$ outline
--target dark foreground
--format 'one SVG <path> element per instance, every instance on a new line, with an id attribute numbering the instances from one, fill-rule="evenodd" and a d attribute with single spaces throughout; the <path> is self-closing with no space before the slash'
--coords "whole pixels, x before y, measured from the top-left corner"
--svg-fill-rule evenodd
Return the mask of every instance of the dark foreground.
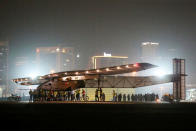
<path id="1" fill-rule="evenodd" d="M 118 104 L 111 104 L 103 103 L 105 104 L 89 103 L 84 104 L 80 103 L 34 103 L 0 103 L 0 113 L 1 125 L 7 127 L 5 128 L 23 129 L 27 130 L 31 129 L 36 130 L 46 130 L 50 129 L 55 130 L 69 130 L 82 129 L 87 130 L 91 129 L 92 131 L 97 129 L 102 130 L 108 129 L 112 130 L 115 129 L 124 130 L 136 128 L 139 129 L 143 128 L 144 130 L 146 129 L 157 128 L 157 130 L 165 128 L 181 129 L 185 129 L 194 128 L 196 125 L 196 104 L 185 103 L 175 104 L 140 104 L 136 103 Z"/>

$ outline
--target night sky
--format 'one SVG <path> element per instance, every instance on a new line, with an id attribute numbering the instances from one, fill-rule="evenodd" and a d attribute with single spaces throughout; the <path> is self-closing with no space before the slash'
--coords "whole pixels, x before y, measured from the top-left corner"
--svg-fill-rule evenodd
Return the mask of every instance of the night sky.
<path id="1" fill-rule="evenodd" d="M 81 58 L 84 62 L 81 66 L 85 67 L 85 64 L 90 56 L 97 53 L 101 53 L 105 51 L 117 55 L 127 55 L 130 59 L 130 63 L 140 56 L 140 44 L 145 41 L 160 42 L 160 55 L 164 57 L 166 49 L 176 49 L 179 58 L 185 58 L 187 61 L 187 70 L 189 82 L 194 82 L 196 77 L 196 59 L 195 55 L 196 45 L 195 43 L 196 39 L 196 2 L 193 0 L 0 0 L 0 40 L 10 40 L 10 58 L 11 62 L 16 56 L 27 56 L 32 57 L 35 51 L 35 47 L 40 46 L 54 46 L 62 43 L 66 46 L 72 46 L 80 50 Z"/>

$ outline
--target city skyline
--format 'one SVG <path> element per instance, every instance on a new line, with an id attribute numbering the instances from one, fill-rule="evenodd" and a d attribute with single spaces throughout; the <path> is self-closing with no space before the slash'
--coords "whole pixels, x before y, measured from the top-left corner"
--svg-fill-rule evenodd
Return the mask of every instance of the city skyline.
<path id="1" fill-rule="evenodd" d="M 196 6 L 192 0 L 176 0 L 172 1 L 168 0 L 150 0 L 146 2 L 143 0 L 135 1 L 137 0 L 123 1 L 123 2 L 116 0 L 112 1 L 94 1 L 84 0 L 83 2 L 79 1 L 62 1 L 54 2 L 50 0 L 36 1 L 28 2 L 24 0 L 18 1 L 7 0 L 7 1 L 2 2 L 0 15 L 2 20 L 0 26 L 1 30 L 0 35 L 0 40 L 9 40 L 10 44 L 10 57 L 19 56 L 24 56 L 33 57 L 33 49 L 40 46 L 55 46 L 62 43 L 66 46 L 72 46 L 80 49 L 82 62 L 80 67 L 85 67 L 85 65 L 89 60 L 85 58 L 90 54 L 92 56 L 94 52 L 101 52 L 105 51 L 115 54 L 129 57 L 130 61 L 140 56 L 139 45 L 143 42 L 150 41 L 160 43 L 160 53 L 162 56 L 167 55 L 164 51 L 171 49 L 177 50 L 177 57 L 187 59 L 187 73 L 189 74 L 188 81 L 193 82 L 195 81 L 194 77 L 195 77 L 194 67 L 195 63 L 194 51 L 196 47 L 194 43 L 196 40 L 194 36 L 195 32 L 195 26 L 194 22 L 196 17 L 193 12 L 196 10 Z"/>
<path id="2" fill-rule="evenodd" d="M 172 65 L 172 58 L 179 58 L 186 59 L 187 65 L 187 84 L 195 84 L 196 73 L 194 69 L 196 59 L 194 56 L 194 51 L 196 47 L 194 43 L 196 40 L 194 36 L 195 32 L 195 27 L 194 23 L 195 17 L 194 12 L 196 6 L 192 0 L 185 1 L 181 0 L 176 0 L 172 1 L 166 0 L 150 0 L 146 2 L 143 0 L 136 1 L 136 0 L 125 1 L 121 2 L 117 0 L 112 1 L 106 1 L 98 0 L 93 1 L 85 0 L 82 2 L 78 0 L 74 1 L 62 1 L 54 2 L 50 0 L 36 1 L 26 2 L 25 0 L 17 1 L 8 1 L 10 0 L 2 2 L 0 17 L 2 20 L 0 26 L 1 30 L 0 35 L 0 40 L 9 40 L 9 68 L 11 73 L 10 78 L 14 78 L 13 74 L 16 57 L 28 57 L 28 59 L 32 61 L 30 66 L 27 68 L 32 68 L 36 57 L 35 50 L 38 47 L 62 46 L 69 47 L 73 47 L 78 50 L 81 62 L 78 69 L 84 69 L 88 68 L 89 59 L 96 54 L 100 54 L 106 52 L 119 56 L 128 56 L 128 63 L 133 63 L 143 61 L 140 59 L 142 56 L 141 43 L 146 42 L 150 42 L 159 43 L 159 47 L 157 53 L 162 59 L 147 62 L 160 63 L 167 63 L 161 65 Z"/>

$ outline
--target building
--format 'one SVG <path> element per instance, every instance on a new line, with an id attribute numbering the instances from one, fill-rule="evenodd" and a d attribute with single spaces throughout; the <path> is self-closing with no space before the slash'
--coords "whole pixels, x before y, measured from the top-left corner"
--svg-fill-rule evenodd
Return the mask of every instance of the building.
<path id="1" fill-rule="evenodd" d="M 158 53 L 159 43 L 149 42 L 143 42 L 141 45 L 141 57 L 140 57 L 142 62 L 147 62 L 160 66 L 160 63 L 162 63 L 162 60 Z M 143 72 L 138 73 L 140 74 L 138 75 L 149 75 L 150 72 L 147 70 Z M 155 71 L 156 72 L 157 72 L 157 68 L 152 70 L 155 70 L 151 72 L 155 72 L 150 74 L 152 75 L 156 75 Z"/>
<path id="2" fill-rule="evenodd" d="M 9 49 L 9 45 L 8 41 L 1 41 L 0 44 L 0 97 L 2 96 L 6 96 L 9 91 L 8 86 L 8 59 Z"/>
<path id="3" fill-rule="evenodd" d="M 36 55 L 37 71 L 39 75 L 40 75 L 57 72 L 69 70 L 73 70 L 75 67 L 76 62 L 77 58 L 79 58 L 78 54 L 75 52 L 74 48 L 70 47 L 60 47 L 56 46 L 54 47 L 38 47 L 36 50 Z"/>
<path id="4" fill-rule="evenodd" d="M 108 54 L 104 52 L 104 55 L 100 56 L 93 56 L 91 60 L 91 68 L 95 69 L 98 68 L 108 67 L 122 65 L 127 64 L 128 58 L 127 56 L 113 56 L 110 54 Z"/>
<path id="5" fill-rule="evenodd" d="M 142 50 L 141 55 L 141 60 L 145 62 L 151 62 L 151 64 L 154 60 L 155 62 L 157 58 L 159 58 L 158 50 L 159 44 L 160 43 L 147 42 L 143 42 L 141 46 Z"/>

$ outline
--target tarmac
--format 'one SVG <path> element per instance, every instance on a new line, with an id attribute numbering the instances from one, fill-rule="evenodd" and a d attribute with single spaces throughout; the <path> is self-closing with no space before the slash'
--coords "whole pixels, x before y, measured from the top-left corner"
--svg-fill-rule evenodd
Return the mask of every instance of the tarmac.
<path id="1" fill-rule="evenodd" d="M 0 117 L 2 121 L 1 123 L 2 125 L 9 124 L 9 128 L 27 129 L 30 128 L 34 130 L 43 130 L 47 129 L 72 130 L 78 129 L 93 130 L 97 129 L 102 130 L 108 129 L 111 130 L 116 129 L 120 130 L 127 129 L 131 130 L 134 129 L 140 129 L 144 130 L 149 129 L 182 129 L 186 130 L 192 128 L 194 128 L 196 116 L 196 103 L 187 102 L 177 103 L 145 103 L 123 102 L 61 102 L 63 101 L 55 102 L 25 102 L 0 102 Z"/>

